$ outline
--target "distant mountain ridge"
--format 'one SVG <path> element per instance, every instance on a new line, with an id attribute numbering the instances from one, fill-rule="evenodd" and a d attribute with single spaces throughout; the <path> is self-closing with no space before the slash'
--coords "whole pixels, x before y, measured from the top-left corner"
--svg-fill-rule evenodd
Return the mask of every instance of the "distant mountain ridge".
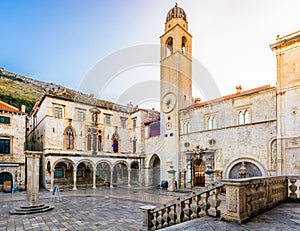
<path id="1" fill-rule="evenodd" d="M 20 108 L 22 104 L 26 106 L 26 112 L 30 112 L 33 107 L 35 103 L 40 97 L 46 93 L 56 92 L 60 90 L 65 88 L 65 87 L 53 83 L 49 83 L 37 80 L 17 74 L 6 71 L 4 68 L 0 68 L 0 100 L 1 100 L 14 106 Z"/>

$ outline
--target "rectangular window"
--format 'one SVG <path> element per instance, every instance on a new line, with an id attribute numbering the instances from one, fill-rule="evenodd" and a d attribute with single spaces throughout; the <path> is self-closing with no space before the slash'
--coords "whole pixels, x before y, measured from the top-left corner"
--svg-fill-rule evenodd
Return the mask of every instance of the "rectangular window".
<path id="1" fill-rule="evenodd" d="M 10 124 L 10 117 L 2 116 L 0 116 L 0 123 L 6 124 Z"/>
<path id="2" fill-rule="evenodd" d="M 84 112 L 82 111 L 78 111 L 77 117 L 78 121 L 84 121 Z"/>
<path id="3" fill-rule="evenodd" d="M 10 154 L 10 139 L 0 139 L 0 154 Z"/>
<path id="4" fill-rule="evenodd" d="M 124 118 L 121 119 L 121 124 L 122 128 L 126 128 L 126 119 Z"/>
<path id="5" fill-rule="evenodd" d="M 106 125 L 110 125 L 111 124 L 111 120 L 110 115 L 106 115 L 105 119 L 106 121 Z"/>
<path id="6" fill-rule="evenodd" d="M 62 118 L 62 108 L 58 107 L 55 107 L 55 118 Z"/>
<path id="7" fill-rule="evenodd" d="M 137 123 L 136 125 L 136 119 L 133 119 L 133 128 L 136 128 Z"/>
<path id="8" fill-rule="evenodd" d="M 55 168 L 54 177 L 55 178 L 63 178 L 64 176 L 64 172 L 63 168 L 57 168 L 56 170 Z"/>

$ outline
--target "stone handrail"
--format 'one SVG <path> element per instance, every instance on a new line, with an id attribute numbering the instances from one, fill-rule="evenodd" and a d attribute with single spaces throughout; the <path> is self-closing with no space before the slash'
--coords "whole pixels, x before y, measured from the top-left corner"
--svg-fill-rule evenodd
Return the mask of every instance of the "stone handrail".
<path id="1" fill-rule="evenodd" d="M 218 196 L 221 192 L 222 184 L 218 184 L 217 186 L 205 190 L 200 192 L 193 192 L 192 195 L 187 198 L 179 198 L 161 207 L 157 208 L 154 206 L 147 206 L 139 208 L 144 212 L 144 218 L 143 227 L 147 230 L 155 230 L 177 224 L 207 215 L 215 216 L 216 217 L 220 217 L 220 211 L 218 208 L 221 202 Z"/>
<path id="2" fill-rule="evenodd" d="M 279 204 L 288 200 L 295 200 L 299 199 L 296 192 L 297 188 L 296 183 L 300 178 L 299 176 L 278 176 L 274 177 L 263 177 L 239 179 L 230 179 L 222 180 L 225 186 L 226 190 L 226 211 L 222 215 L 222 220 L 233 221 L 239 223 L 243 223 L 247 222 L 250 218 L 269 210 L 273 208 Z"/>

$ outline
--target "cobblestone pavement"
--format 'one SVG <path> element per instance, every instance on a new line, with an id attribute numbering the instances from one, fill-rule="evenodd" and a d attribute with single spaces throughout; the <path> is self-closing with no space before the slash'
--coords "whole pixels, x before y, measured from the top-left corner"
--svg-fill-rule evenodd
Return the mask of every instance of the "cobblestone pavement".
<path id="1" fill-rule="evenodd" d="M 55 209 L 49 212 L 29 215 L 10 215 L 8 211 L 25 204 L 25 193 L 0 194 L 0 231 L 5 230 L 107 230 L 111 231 L 118 230 L 140 230 L 142 227 L 142 214 L 139 208 L 145 205 L 160 205 L 178 197 L 184 197 L 188 193 L 170 193 L 165 191 L 154 189 L 100 188 L 96 189 L 69 191 L 61 191 L 62 200 L 54 203 Z M 269 212 L 252 219 L 246 224 L 240 225 L 233 223 L 226 222 L 208 216 L 161 230 L 248 230 L 300 230 L 300 203 L 287 203 L 281 205 Z M 46 191 L 40 192 L 40 202 L 49 204 L 51 193 Z"/>

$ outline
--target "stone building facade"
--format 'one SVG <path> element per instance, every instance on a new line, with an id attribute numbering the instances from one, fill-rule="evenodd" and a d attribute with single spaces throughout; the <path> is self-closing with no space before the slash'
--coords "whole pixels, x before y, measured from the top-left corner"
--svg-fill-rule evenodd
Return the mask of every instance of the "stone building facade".
<path id="1" fill-rule="evenodd" d="M 96 99 L 92 96 L 77 94 L 71 91 L 64 90 L 54 94 L 48 94 L 43 96 L 35 106 L 30 116 L 30 132 L 27 139 L 28 143 L 43 151 L 42 161 L 41 184 L 51 190 L 55 184 L 69 189 L 71 184 L 74 190 L 79 187 L 96 187 L 102 185 L 109 185 L 111 186 L 125 183 L 129 185 L 141 185 L 144 177 L 143 173 L 140 169 L 144 169 L 145 137 L 145 122 L 159 118 L 159 113 L 152 110 L 146 110 L 140 109 L 131 105 L 124 106 Z"/>
<path id="2" fill-rule="evenodd" d="M 276 50 L 278 75 L 276 87 L 264 86 L 249 90 L 243 91 L 241 86 L 236 86 L 236 93 L 204 102 L 198 98 L 192 99 L 192 36 L 188 31 L 187 14 L 176 4 L 167 14 L 164 33 L 160 38 L 161 46 L 161 73 L 160 80 L 161 108 L 160 113 L 150 110 L 140 109 L 131 105 L 123 106 L 97 99 L 93 97 L 66 90 L 44 96 L 35 106 L 30 116 L 30 131 L 26 141 L 43 150 L 42 163 L 42 184 L 49 189 L 53 188 L 54 184 L 75 189 L 79 187 L 96 187 L 107 184 L 111 186 L 121 184 L 132 185 L 155 186 L 171 179 L 170 172 L 175 172 L 174 177 L 177 183 L 177 187 L 186 188 L 201 187 L 224 178 L 236 178 L 300 173 L 300 127 L 299 103 L 300 89 L 300 48 L 300 31 L 277 39 L 276 43 L 271 45 L 272 50 Z"/>
<path id="3" fill-rule="evenodd" d="M 24 106 L 21 111 L 17 108 L 4 102 L 0 101 L 0 191 L 12 191 L 13 187 L 16 187 L 20 189 L 25 189 L 25 158 L 24 149 L 26 126 L 26 115 Z"/>

